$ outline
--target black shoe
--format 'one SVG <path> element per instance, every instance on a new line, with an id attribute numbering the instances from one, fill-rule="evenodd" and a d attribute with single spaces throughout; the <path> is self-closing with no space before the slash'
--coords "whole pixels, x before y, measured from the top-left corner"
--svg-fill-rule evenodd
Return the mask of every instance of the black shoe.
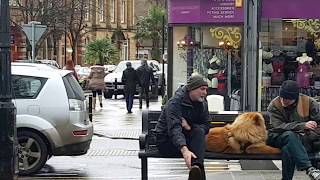
<path id="1" fill-rule="evenodd" d="M 133 112 L 131 110 L 127 112 L 130 114 Z"/>
<path id="2" fill-rule="evenodd" d="M 307 169 L 306 173 L 310 178 L 312 180 L 320 180 L 320 170 L 315 168 L 316 167 L 311 167 Z"/>
<path id="3" fill-rule="evenodd" d="M 200 167 L 196 165 L 193 165 L 190 170 L 189 172 L 189 176 L 188 180 L 202 180 L 202 176 Z"/>
<path id="4" fill-rule="evenodd" d="M 101 102 L 100 105 L 101 109 L 103 106 Z"/>

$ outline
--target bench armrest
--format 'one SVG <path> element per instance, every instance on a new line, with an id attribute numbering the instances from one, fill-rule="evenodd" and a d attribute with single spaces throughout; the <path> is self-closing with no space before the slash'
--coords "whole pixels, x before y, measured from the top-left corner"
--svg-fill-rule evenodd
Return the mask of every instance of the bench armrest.
<path id="1" fill-rule="evenodd" d="M 139 137 L 139 146 L 140 150 L 146 149 L 146 143 L 148 134 L 146 133 L 142 133 L 144 134 L 140 134 Z"/>

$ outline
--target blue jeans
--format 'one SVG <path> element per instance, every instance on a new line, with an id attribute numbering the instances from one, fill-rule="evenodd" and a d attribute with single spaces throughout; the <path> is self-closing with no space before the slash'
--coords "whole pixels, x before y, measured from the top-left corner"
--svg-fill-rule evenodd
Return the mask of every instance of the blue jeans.
<path id="1" fill-rule="evenodd" d="M 304 170 L 311 166 L 311 162 L 310 161 L 306 150 L 297 134 L 291 131 L 286 131 L 282 133 L 269 133 L 267 144 L 274 147 L 281 149 L 282 157 L 282 180 L 292 180 L 294 173 L 295 167 L 296 165 L 298 170 Z"/>
<path id="2" fill-rule="evenodd" d="M 127 93 L 125 94 L 126 106 L 128 112 L 131 112 L 132 106 L 133 106 L 134 92 L 132 93 Z"/>

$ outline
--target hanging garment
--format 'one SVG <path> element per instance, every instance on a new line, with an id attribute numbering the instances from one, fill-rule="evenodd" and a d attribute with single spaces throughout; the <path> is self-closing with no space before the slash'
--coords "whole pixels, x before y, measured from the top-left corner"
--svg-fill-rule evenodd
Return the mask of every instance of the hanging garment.
<path id="1" fill-rule="evenodd" d="M 281 60 L 275 60 L 272 62 L 273 70 L 271 77 L 271 81 L 272 85 L 281 85 L 282 83 L 285 79 L 285 75 L 283 69 L 284 69 L 284 65 L 285 61 Z"/>
<path id="2" fill-rule="evenodd" d="M 297 80 L 296 78 L 299 87 L 302 88 L 306 88 L 310 86 L 310 76 L 309 69 L 310 71 L 310 66 L 308 62 L 304 62 L 303 64 L 299 63 L 297 70 L 297 74 L 296 76 Z"/>

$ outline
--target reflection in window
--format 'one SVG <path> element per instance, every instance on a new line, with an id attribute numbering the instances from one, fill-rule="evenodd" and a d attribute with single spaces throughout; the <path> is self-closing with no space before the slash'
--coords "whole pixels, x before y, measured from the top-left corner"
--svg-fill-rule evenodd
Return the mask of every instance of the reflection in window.
<path id="1" fill-rule="evenodd" d="M 99 13 L 99 21 L 102 22 L 104 21 L 104 0 L 100 0 L 98 1 Z"/>
<path id="2" fill-rule="evenodd" d="M 115 0 L 110 0 L 110 20 L 113 24 L 115 21 Z"/>
<path id="3" fill-rule="evenodd" d="M 46 80 L 45 78 L 33 77 L 25 76 L 21 76 L 13 75 L 12 78 L 12 86 L 15 98 L 36 98 L 44 84 L 45 84 Z"/>
<path id="4" fill-rule="evenodd" d="M 122 0 L 121 3 L 121 23 L 125 23 L 125 0 Z"/>
<path id="5" fill-rule="evenodd" d="M 90 12 L 89 4 L 89 0 L 85 2 L 84 8 L 85 12 L 85 16 L 84 17 L 85 21 L 89 21 L 89 12 L 90 14 L 89 10 Z"/>

